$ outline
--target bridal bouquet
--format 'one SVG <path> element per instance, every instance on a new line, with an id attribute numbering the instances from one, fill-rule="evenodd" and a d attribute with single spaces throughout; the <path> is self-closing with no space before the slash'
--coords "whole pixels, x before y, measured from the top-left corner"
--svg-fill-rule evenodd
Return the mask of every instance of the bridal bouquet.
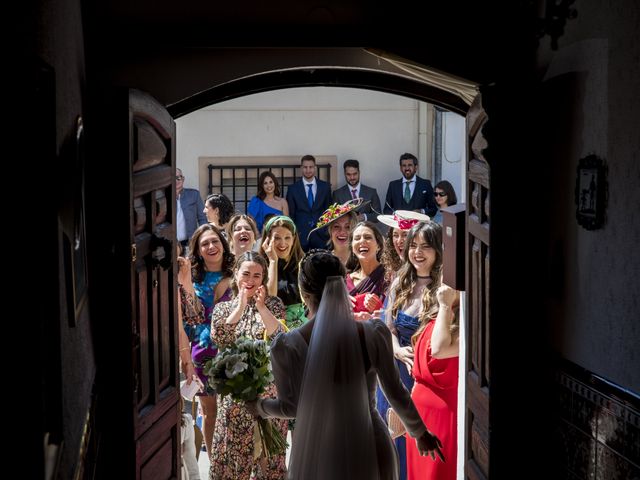
<path id="1" fill-rule="evenodd" d="M 218 352 L 216 356 L 205 363 L 204 372 L 207 376 L 209 385 L 216 393 L 222 397 L 229 395 L 235 402 L 247 402 L 256 400 L 259 396 L 273 380 L 269 355 L 269 348 L 267 342 L 246 337 L 240 337 L 233 343 Z M 254 442 L 256 453 L 255 457 L 260 457 L 260 451 L 265 453 L 267 457 L 285 453 L 287 443 L 278 429 L 267 419 L 259 418 L 254 433 Z"/>

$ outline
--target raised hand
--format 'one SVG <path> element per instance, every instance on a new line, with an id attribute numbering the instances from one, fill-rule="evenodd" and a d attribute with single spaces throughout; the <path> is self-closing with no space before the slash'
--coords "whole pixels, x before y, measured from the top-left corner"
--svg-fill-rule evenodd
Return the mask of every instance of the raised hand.
<path id="1" fill-rule="evenodd" d="M 243 309 L 247 306 L 249 298 L 250 298 L 249 291 L 244 287 L 239 288 L 238 297 L 241 309 Z"/>
<path id="2" fill-rule="evenodd" d="M 274 241 L 273 237 L 266 239 L 262 244 L 262 248 L 265 253 L 265 254 L 270 261 L 277 261 L 277 255 L 273 246 Z"/>
<path id="3" fill-rule="evenodd" d="M 263 308 L 265 307 L 266 291 L 266 290 L 263 284 L 261 286 L 257 288 L 255 293 L 254 295 L 256 307 L 259 311 Z"/>
<path id="4" fill-rule="evenodd" d="M 192 281 L 191 270 L 191 263 L 189 259 L 185 257 L 178 257 L 177 260 L 179 269 L 178 272 L 178 283 L 185 285 Z"/>
<path id="5" fill-rule="evenodd" d="M 436 297 L 440 306 L 451 307 L 456 300 L 458 295 L 458 292 L 447 285 L 443 283 L 438 289 L 436 293 Z"/>

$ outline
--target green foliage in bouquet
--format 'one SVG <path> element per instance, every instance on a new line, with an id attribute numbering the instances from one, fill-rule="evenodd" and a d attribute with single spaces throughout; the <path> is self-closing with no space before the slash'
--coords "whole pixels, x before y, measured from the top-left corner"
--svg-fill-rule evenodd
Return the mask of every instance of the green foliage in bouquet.
<path id="1" fill-rule="evenodd" d="M 237 341 L 221 351 L 212 359 L 205 363 L 204 372 L 208 377 L 209 386 L 218 394 L 223 397 L 229 395 L 236 402 L 252 401 L 265 391 L 266 386 L 273 382 L 269 353 L 269 347 L 265 341 L 241 336 Z"/>
<path id="2" fill-rule="evenodd" d="M 233 343 L 218 352 L 214 358 L 206 362 L 204 366 L 204 372 L 208 378 L 208 384 L 216 393 L 222 397 L 229 395 L 236 402 L 244 403 L 256 400 L 260 394 L 264 393 L 267 386 L 273 382 L 268 345 L 266 341 L 245 337 L 240 337 Z M 254 444 L 268 456 L 282 454 L 286 451 L 287 444 L 279 430 L 273 426 L 268 419 L 257 419 L 258 427 L 255 431 L 260 438 L 255 439 Z"/>

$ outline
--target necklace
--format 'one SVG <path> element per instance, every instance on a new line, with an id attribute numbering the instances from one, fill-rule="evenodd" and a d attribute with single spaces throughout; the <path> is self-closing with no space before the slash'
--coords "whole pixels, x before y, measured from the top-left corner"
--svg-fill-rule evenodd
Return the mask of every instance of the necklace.
<path id="1" fill-rule="evenodd" d="M 424 276 L 417 275 L 415 276 L 419 279 L 431 279 L 431 276 L 430 275 Z"/>

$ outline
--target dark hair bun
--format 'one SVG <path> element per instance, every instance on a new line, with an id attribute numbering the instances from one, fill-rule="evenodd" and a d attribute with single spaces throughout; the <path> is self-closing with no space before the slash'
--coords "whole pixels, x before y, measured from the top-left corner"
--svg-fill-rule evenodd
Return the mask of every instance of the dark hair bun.
<path id="1" fill-rule="evenodd" d="M 340 259 L 327 250 L 321 249 L 312 249 L 306 253 L 301 261 L 299 273 L 299 282 L 302 289 L 309 294 L 316 296 L 320 296 L 324 288 L 327 277 L 334 276 L 345 276 L 346 272 L 345 268 Z"/>

